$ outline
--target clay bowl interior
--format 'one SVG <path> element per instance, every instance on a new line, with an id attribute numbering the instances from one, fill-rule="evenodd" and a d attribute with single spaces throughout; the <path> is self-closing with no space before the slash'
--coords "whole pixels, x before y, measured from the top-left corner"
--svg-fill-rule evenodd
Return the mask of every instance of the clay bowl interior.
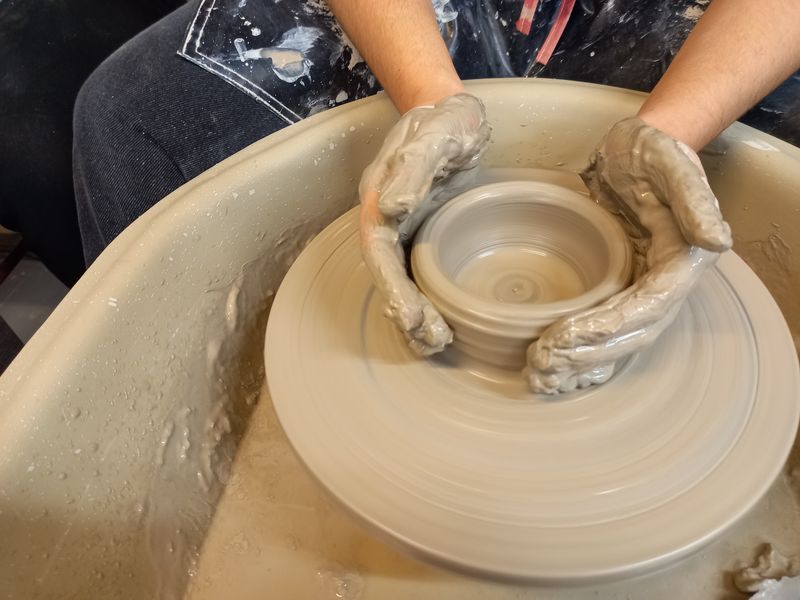
<path id="1" fill-rule="evenodd" d="M 412 271 L 417 284 L 454 330 L 454 346 L 460 353 L 484 363 L 506 369 L 519 369 L 524 365 L 526 348 L 555 320 L 598 304 L 626 287 L 631 277 L 632 255 L 629 240 L 615 219 L 589 199 L 573 191 L 556 185 L 529 181 L 511 181 L 480 186 L 456 197 L 429 218 L 415 238 L 411 259 Z"/>

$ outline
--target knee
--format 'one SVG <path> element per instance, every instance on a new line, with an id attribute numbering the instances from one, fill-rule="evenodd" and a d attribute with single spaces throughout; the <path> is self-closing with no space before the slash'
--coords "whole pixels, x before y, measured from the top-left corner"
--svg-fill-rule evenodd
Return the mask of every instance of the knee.
<path id="1" fill-rule="evenodd" d="M 126 86 L 135 75 L 128 70 L 129 59 L 124 48 L 113 54 L 96 69 L 83 84 L 77 95 L 73 112 L 73 187 L 87 264 L 117 235 L 132 218 L 126 214 L 127 203 L 126 186 L 141 178 L 141 174 L 134 171 L 132 156 L 140 150 L 142 143 L 141 134 L 135 125 L 135 105 L 137 101 Z"/>
<path id="2" fill-rule="evenodd" d="M 120 82 L 126 79 L 124 61 L 113 54 L 95 70 L 82 85 L 76 98 L 73 115 L 74 149 L 79 149 L 85 144 L 95 144 L 110 134 L 115 126 L 119 126 L 121 115 L 126 111 L 122 105 L 127 101 Z"/>

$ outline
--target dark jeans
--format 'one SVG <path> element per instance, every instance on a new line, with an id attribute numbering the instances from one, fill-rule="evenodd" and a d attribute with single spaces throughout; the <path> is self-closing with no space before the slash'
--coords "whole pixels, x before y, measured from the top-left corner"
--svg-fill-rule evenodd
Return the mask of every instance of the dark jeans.
<path id="1" fill-rule="evenodd" d="M 132 221 L 172 191 L 230 155 L 286 125 L 272 112 L 223 80 L 176 55 L 198 3 L 192 1 L 173 12 L 125 44 L 100 65 L 82 87 L 75 106 L 73 160 L 75 194 L 84 255 L 87 265 Z"/>

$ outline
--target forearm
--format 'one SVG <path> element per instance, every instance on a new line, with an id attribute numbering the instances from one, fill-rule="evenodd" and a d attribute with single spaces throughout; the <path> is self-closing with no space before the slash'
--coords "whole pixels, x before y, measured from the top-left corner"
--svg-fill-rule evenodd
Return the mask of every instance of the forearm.
<path id="1" fill-rule="evenodd" d="M 800 0 L 714 0 L 696 26 L 665 74 L 639 112 L 640 119 L 697 150 L 701 148 L 800 67 Z"/>
<path id="2" fill-rule="evenodd" d="M 463 91 L 463 87 L 456 73 L 446 47 L 439 33 L 431 0 L 328 0 L 329 6 L 392 100 L 401 113 L 421 104 L 433 104 L 447 96 Z"/>

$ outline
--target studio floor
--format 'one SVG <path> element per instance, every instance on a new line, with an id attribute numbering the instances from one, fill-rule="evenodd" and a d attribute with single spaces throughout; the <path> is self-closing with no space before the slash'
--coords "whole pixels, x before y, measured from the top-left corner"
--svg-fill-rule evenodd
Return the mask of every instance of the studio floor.
<path id="1" fill-rule="evenodd" d="M 27 253 L 17 260 L 13 255 L 15 247 L 12 243 L 3 245 L 2 258 L 9 267 L 0 283 L 0 374 L 6 368 L 21 349 L 45 321 L 68 291 L 67 287 L 52 274 L 34 255 Z M 2 234 L 3 238 L 8 238 L 10 234 Z M 17 262 L 12 267 L 9 262 Z"/>

